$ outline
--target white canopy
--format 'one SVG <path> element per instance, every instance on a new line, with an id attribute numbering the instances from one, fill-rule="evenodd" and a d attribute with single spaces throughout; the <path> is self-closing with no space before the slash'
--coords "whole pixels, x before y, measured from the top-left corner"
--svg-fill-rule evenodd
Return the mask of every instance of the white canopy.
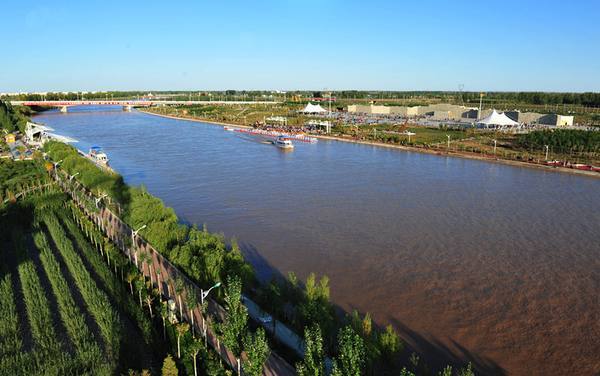
<path id="1" fill-rule="evenodd" d="M 308 103 L 304 109 L 299 112 L 304 113 L 323 113 L 328 111 L 326 110 L 319 105 L 314 105 L 310 103 Z"/>
<path id="2" fill-rule="evenodd" d="M 503 113 L 499 113 L 494 109 L 491 114 L 477 121 L 477 124 L 485 125 L 486 127 L 491 126 L 496 126 L 494 127 L 503 126 L 515 126 L 519 125 L 519 123 L 510 119 L 507 115 Z"/>

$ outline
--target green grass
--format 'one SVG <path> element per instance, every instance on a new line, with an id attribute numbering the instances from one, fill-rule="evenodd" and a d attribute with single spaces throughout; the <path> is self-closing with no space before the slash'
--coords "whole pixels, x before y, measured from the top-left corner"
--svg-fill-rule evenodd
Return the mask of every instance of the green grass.
<path id="1" fill-rule="evenodd" d="M 34 235 L 34 240 L 37 247 L 40 251 L 40 259 L 47 276 L 50 282 L 53 292 L 57 299 L 60 317 L 65 328 L 77 351 L 77 355 L 88 370 L 94 370 L 103 365 L 104 360 L 102 352 L 95 340 L 94 336 L 86 324 L 84 315 L 76 304 L 72 296 L 68 284 L 62 274 L 59 262 L 55 258 L 51 250 L 45 235 L 43 232 L 38 231 Z"/>

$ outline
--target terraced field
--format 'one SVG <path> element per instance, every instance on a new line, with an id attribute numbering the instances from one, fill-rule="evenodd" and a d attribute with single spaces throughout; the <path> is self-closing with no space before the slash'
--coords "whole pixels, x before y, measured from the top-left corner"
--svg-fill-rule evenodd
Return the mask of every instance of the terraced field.
<path id="1" fill-rule="evenodd" d="M 126 373 L 130 369 L 160 370 L 164 353 L 155 338 L 155 331 L 149 318 L 120 281 L 114 270 L 106 264 L 97 250 L 98 244 L 93 244 L 77 224 L 76 214 L 65 195 L 53 190 L 30 196 L 0 209 L 0 320 L 0 375 L 70 374 L 85 375 L 108 375 Z"/>

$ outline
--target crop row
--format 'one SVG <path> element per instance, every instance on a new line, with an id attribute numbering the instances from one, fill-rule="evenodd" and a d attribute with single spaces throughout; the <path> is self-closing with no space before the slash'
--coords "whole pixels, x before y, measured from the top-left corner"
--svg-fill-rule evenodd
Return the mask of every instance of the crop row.
<path id="1" fill-rule="evenodd" d="M 80 257 L 75 251 L 71 242 L 66 235 L 55 214 L 47 214 L 44 218 L 44 222 L 48 229 L 52 238 L 63 258 L 67 267 L 73 278 L 87 306 L 89 311 L 94 318 L 98 325 L 106 346 L 106 351 L 109 358 L 113 360 L 117 358 L 119 354 L 121 331 L 120 320 L 118 314 L 111 305 L 107 295 L 95 283 Z"/>
<path id="2" fill-rule="evenodd" d="M 22 350 L 22 342 L 20 338 L 18 317 L 11 278 L 11 274 L 8 273 L 3 275 L 0 281 L 0 357 L 18 353 Z"/>
<path id="3" fill-rule="evenodd" d="M 77 350 L 77 355 L 83 364 L 90 370 L 95 370 L 97 373 L 102 366 L 103 360 L 102 351 L 94 339 L 93 333 L 89 329 L 85 321 L 85 316 L 76 304 L 66 281 L 62 274 L 59 262 L 58 262 L 50 249 L 46 236 L 43 232 L 38 232 L 34 234 L 34 240 L 37 247 L 40 251 L 40 259 L 50 283 L 58 304 L 59 312 L 61 319 L 68 334 Z M 105 373 L 110 374 L 110 371 Z"/>
<path id="4" fill-rule="evenodd" d="M 82 232 L 73 221 L 64 215 L 63 221 L 67 229 L 81 250 L 83 255 L 104 285 L 108 294 L 110 295 L 122 310 L 132 317 L 140 330 L 146 343 L 150 344 L 154 335 L 152 324 L 144 312 L 134 301 L 125 288 L 123 284 L 118 281 L 117 277 L 110 272 L 109 267 L 105 264 L 101 255 L 91 247 L 90 243 L 85 239 Z M 96 234 L 97 231 L 94 229 L 87 232 L 89 239 L 100 237 L 100 233 Z M 88 229 L 92 228 L 91 223 L 87 223 L 87 219 L 83 218 L 79 218 Z M 113 262 L 117 262 L 115 261 L 117 255 L 113 255 Z"/>
<path id="5" fill-rule="evenodd" d="M 12 235 L 15 255 L 20 262 L 18 266 L 18 272 L 24 300 L 27 314 L 31 329 L 32 336 L 41 351 L 50 354 L 56 353 L 60 351 L 60 344 L 57 340 L 49 303 L 39 278 L 34 264 L 26 255 L 23 232 L 15 229 Z"/>
<path id="6" fill-rule="evenodd" d="M 51 353 L 59 350 L 60 346 L 56 339 L 56 333 L 54 329 L 49 303 L 45 295 L 34 265 L 32 261 L 28 260 L 20 264 L 18 268 L 24 299 L 33 337 L 40 348 Z"/>

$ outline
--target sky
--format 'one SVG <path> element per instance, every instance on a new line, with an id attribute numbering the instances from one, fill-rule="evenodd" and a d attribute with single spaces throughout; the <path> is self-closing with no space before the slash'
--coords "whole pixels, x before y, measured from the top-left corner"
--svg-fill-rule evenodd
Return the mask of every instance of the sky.
<path id="1" fill-rule="evenodd" d="M 3 1 L 0 12 L 3 35 L 0 51 L 0 92 L 29 91 L 180 90 L 262 89 L 267 90 L 456 90 L 463 84 L 466 91 L 600 91 L 600 0 L 554 1 L 513 0 L 463 1 L 422 0 L 418 2 L 395 0 L 354 1 L 350 0 L 194 1 Z"/>

